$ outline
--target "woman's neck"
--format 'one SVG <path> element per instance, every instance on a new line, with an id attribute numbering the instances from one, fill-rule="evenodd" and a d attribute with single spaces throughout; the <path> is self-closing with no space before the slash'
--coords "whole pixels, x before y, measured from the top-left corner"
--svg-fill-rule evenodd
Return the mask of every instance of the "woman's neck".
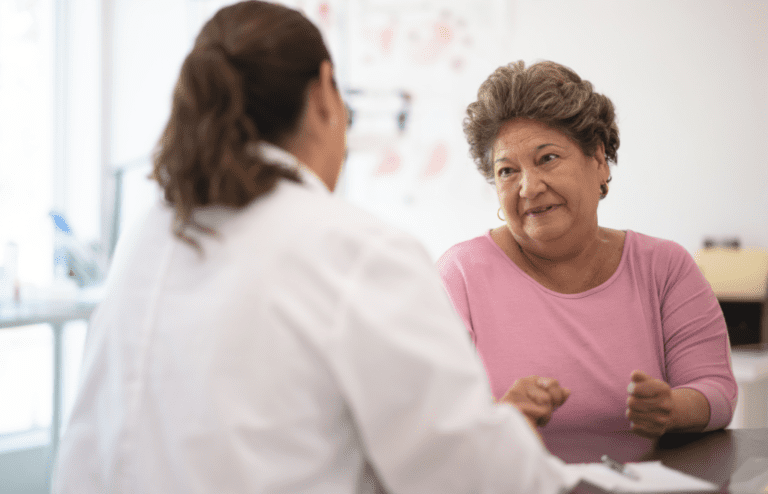
<path id="1" fill-rule="evenodd" d="M 493 232 L 498 232 L 494 240 L 499 244 L 498 238 L 503 242 L 500 246 L 515 264 L 540 284 L 553 291 L 570 294 L 584 292 L 605 282 L 617 270 L 623 247 L 623 232 L 599 228 L 587 239 L 574 243 L 574 247 L 569 249 L 557 249 L 553 251 L 525 249 L 517 242 L 505 226 Z"/>

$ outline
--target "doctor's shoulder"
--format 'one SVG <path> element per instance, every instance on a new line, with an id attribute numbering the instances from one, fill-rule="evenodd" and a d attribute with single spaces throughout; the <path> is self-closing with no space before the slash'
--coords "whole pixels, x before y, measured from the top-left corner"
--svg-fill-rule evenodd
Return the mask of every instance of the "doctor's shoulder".
<path id="1" fill-rule="evenodd" d="M 319 242 L 321 247 L 334 246 L 337 252 L 347 254 L 353 257 L 368 256 L 388 257 L 397 255 L 421 258 L 428 264 L 432 263 L 426 250 L 420 241 L 413 235 L 370 212 L 336 197 L 324 197 L 322 207 L 317 210 L 321 213 L 309 227 L 310 234 Z"/>
<path id="2" fill-rule="evenodd" d="M 415 236 L 380 218 L 374 214 L 335 195 L 308 190 L 300 184 L 282 182 L 273 195 L 249 206 L 242 221 L 248 223 L 253 235 L 252 241 L 256 246 L 265 231 L 269 231 L 273 241 L 286 254 L 292 253 L 304 258 L 322 259 L 347 265 L 371 256 L 403 256 L 423 258 L 425 263 L 432 265 L 428 252 Z M 262 221 L 268 221 L 270 225 L 265 225 Z"/>

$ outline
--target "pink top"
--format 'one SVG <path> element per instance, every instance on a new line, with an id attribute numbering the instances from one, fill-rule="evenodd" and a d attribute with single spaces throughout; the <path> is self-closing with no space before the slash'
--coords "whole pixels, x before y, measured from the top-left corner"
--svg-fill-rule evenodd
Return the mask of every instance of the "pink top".
<path id="1" fill-rule="evenodd" d="M 730 364 L 730 348 L 725 322 L 719 305 L 708 283 L 687 251 L 674 242 L 627 231 L 621 261 L 615 273 L 603 284 L 579 294 L 561 294 L 545 288 L 521 270 L 487 234 L 455 245 L 438 260 L 438 269 L 454 306 L 470 332 L 488 373 L 494 396 L 501 397 L 516 379 L 530 375 L 553 377 L 573 392 L 565 404 L 555 412 L 545 430 L 568 429 L 629 430 L 629 421 L 624 416 L 631 371 L 638 369 L 667 382 L 674 388 L 691 388 L 702 392 L 709 401 L 711 412 L 707 431 L 725 427 L 731 420 L 737 397 L 737 387 Z"/>

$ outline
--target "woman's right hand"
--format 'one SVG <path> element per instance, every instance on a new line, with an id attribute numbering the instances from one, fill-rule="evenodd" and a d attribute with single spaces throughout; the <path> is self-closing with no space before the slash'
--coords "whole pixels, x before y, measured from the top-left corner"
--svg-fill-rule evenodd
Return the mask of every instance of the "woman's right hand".
<path id="1" fill-rule="evenodd" d="M 546 425 L 551 418 L 553 412 L 565 402 L 570 394 L 570 390 L 561 386 L 556 379 L 533 375 L 516 380 L 500 401 L 515 405 L 531 422 L 540 427 Z"/>

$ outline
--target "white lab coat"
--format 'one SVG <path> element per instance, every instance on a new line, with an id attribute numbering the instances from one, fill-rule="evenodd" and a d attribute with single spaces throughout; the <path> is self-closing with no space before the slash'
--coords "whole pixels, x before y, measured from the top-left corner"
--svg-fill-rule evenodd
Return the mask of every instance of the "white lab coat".
<path id="1" fill-rule="evenodd" d="M 549 455 L 516 408 L 494 405 L 483 368 L 426 252 L 414 239 L 331 195 L 319 179 L 287 153 L 267 145 L 266 157 L 300 169 L 303 185 L 282 181 L 274 192 L 239 211 L 212 207 L 198 212 L 197 220 L 216 229 L 218 236 L 197 235 L 204 257 L 171 234 L 173 212 L 161 203 L 151 210 L 139 231 L 121 244 L 109 282 L 108 295 L 91 320 L 79 394 L 62 442 L 53 481 L 54 493 L 322 493 L 337 494 L 377 492 L 426 494 L 519 492 L 548 493 L 566 490 L 573 485 L 559 460 Z"/>

